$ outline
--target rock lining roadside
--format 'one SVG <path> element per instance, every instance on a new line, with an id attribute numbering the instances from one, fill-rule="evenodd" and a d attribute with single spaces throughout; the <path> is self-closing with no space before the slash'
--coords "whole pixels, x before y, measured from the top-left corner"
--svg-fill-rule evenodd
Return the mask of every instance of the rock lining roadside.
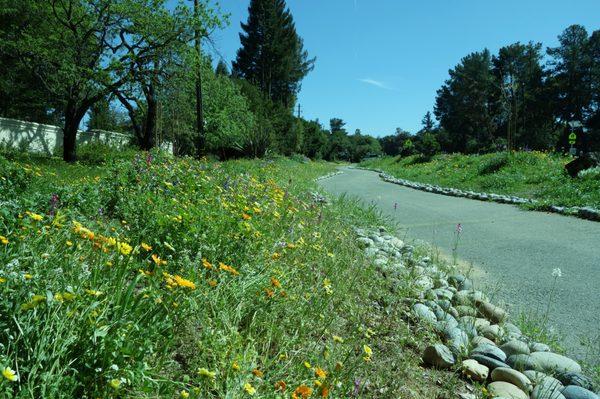
<path id="1" fill-rule="evenodd" d="M 540 207 L 533 210 L 550 212 L 568 216 L 572 216 L 593 221 L 600 221 L 600 210 L 590 207 L 566 207 L 551 205 L 547 206 L 536 200 L 513 196 L 489 193 L 483 193 L 443 187 L 434 185 L 416 182 L 404 179 L 396 178 L 378 169 L 358 167 L 353 168 L 372 171 L 378 173 L 381 179 L 387 182 L 400 185 L 411 188 L 443 195 L 466 198 L 470 199 L 508 204 L 517 205 L 530 205 Z"/>
<path id="2" fill-rule="evenodd" d="M 509 322 L 509 316 L 505 310 L 492 304 L 483 292 L 475 290 L 469 278 L 454 271 L 446 272 L 428 257 L 419 257 L 414 254 L 414 247 L 381 229 L 372 231 L 356 228 L 357 242 L 381 273 L 388 278 L 408 280 L 416 290 L 416 298 L 408 298 L 414 320 L 430 325 L 438 334 L 440 341 L 426 347 L 423 353 L 423 360 L 426 365 L 442 369 L 452 369 L 461 372 L 465 379 L 485 385 L 491 398 L 556 399 L 600 399 L 594 390 L 600 387 L 594 387 L 592 380 L 583 374 L 580 365 L 572 359 L 552 352 L 547 345 L 532 340 L 523 334 L 517 326 Z M 461 394 L 461 397 L 476 397 L 469 394 Z"/>

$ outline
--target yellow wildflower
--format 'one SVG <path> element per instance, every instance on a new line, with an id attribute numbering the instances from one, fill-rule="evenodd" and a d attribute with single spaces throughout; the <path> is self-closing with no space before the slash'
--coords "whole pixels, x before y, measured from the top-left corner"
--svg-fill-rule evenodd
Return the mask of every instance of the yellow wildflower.
<path id="1" fill-rule="evenodd" d="M 272 277 L 270 281 L 273 286 L 273 287 L 277 288 L 281 288 L 281 284 L 279 280 L 277 278 L 273 277 Z"/>
<path id="2" fill-rule="evenodd" d="M 244 388 L 245 391 L 250 395 L 255 395 L 256 391 L 256 389 L 249 383 L 245 383 Z"/>
<path id="3" fill-rule="evenodd" d="M 213 266 L 207 259 L 203 258 L 202 261 L 203 266 L 207 269 L 213 269 Z"/>
<path id="4" fill-rule="evenodd" d="M 180 391 L 180 396 L 182 399 L 186 399 L 190 397 L 190 395 L 187 391 L 183 390 Z"/>
<path id="5" fill-rule="evenodd" d="M 18 376 L 14 370 L 13 371 L 10 367 L 6 367 L 4 368 L 3 369 L 2 374 L 5 378 L 11 382 L 15 382 L 18 381 Z"/>
<path id="6" fill-rule="evenodd" d="M 216 287 L 217 283 L 217 281 L 213 279 L 212 279 L 208 281 L 208 283 L 211 287 L 215 288 L 213 287 Z"/>
<path id="7" fill-rule="evenodd" d="M 102 296 L 103 292 L 95 290 L 90 289 L 86 289 L 85 291 L 88 295 L 96 297 Z"/>
<path id="8" fill-rule="evenodd" d="M 121 254 L 125 255 L 125 256 L 129 255 L 132 251 L 133 248 L 128 244 L 124 242 L 118 242 L 117 244 L 117 248 Z"/>
<path id="9" fill-rule="evenodd" d="M 154 254 L 151 257 L 154 263 L 159 266 L 167 264 L 167 261 L 165 260 L 163 260 L 158 256 Z"/>
<path id="10" fill-rule="evenodd" d="M 1 236 L 0 234 L 0 243 L 4 244 L 2 245 L 6 245 L 10 242 L 8 240 L 5 236 Z"/>
<path id="11" fill-rule="evenodd" d="M 70 247 L 74 245 L 73 244 L 71 241 L 66 241 L 66 245 Z"/>
<path id="12" fill-rule="evenodd" d="M 113 379 L 109 381 L 109 384 L 113 389 L 118 390 L 120 388 L 121 384 L 121 380 L 119 379 Z"/>
<path id="13" fill-rule="evenodd" d="M 174 277 L 175 282 L 181 287 L 190 288 L 188 289 L 194 290 L 196 287 L 196 285 L 191 281 L 181 277 L 182 276 L 176 275 Z"/>
<path id="14" fill-rule="evenodd" d="M 152 246 L 149 245 L 143 242 L 142 241 L 141 246 L 145 251 L 150 251 L 152 250 Z"/>
<path id="15" fill-rule="evenodd" d="M 3 283 L 7 281 L 5 278 L 0 277 L 0 283 Z"/>
<path id="16" fill-rule="evenodd" d="M 301 399 L 299 398 L 305 399 L 311 396 L 312 394 L 312 389 L 306 386 L 307 385 L 302 385 L 298 387 L 297 387 L 292 394 L 292 398 L 295 399 Z"/>
<path id="17" fill-rule="evenodd" d="M 244 220 L 250 220 L 252 217 L 246 213 L 245 214 L 244 212 L 242 216 Z"/>
<path id="18" fill-rule="evenodd" d="M 307 361 L 306 361 L 303 363 L 306 368 L 308 369 L 312 368 L 311 364 Z"/>
<path id="19" fill-rule="evenodd" d="M 337 343 L 343 343 L 344 341 L 342 337 L 335 335 L 333 335 L 333 341 Z"/>
<path id="20" fill-rule="evenodd" d="M 264 377 L 264 373 L 260 370 L 257 368 L 256 368 L 252 370 L 252 374 L 259 378 L 263 378 Z"/>
<path id="21" fill-rule="evenodd" d="M 33 275 L 28 273 L 26 273 L 25 275 L 24 273 L 24 278 L 27 279 L 32 279 L 33 277 Z"/>
<path id="22" fill-rule="evenodd" d="M 32 212 L 27 211 L 26 213 L 30 216 L 29 217 L 35 221 L 41 221 L 43 220 L 43 216 Z"/>
<path id="23" fill-rule="evenodd" d="M 235 360 L 232 365 L 232 369 L 235 371 L 239 371 L 240 370 L 240 366 L 239 365 Z"/>
<path id="24" fill-rule="evenodd" d="M 283 380 L 279 380 L 281 381 L 276 382 L 274 386 L 275 390 L 278 391 L 282 391 L 282 392 L 286 390 L 287 386 L 287 385 Z"/>
<path id="25" fill-rule="evenodd" d="M 197 372 L 200 376 L 206 377 L 211 379 L 215 379 L 216 377 L 216 372 L 212 372 L 205 368 L 199 368 Z"/>
<path id="26" fill-rule="evenodd" d="M 281 256 L 278 252 L 274 252 L 276 253 L 273 253 L 272 258 L 274 260 L 276 260 L 280 258 Z"/>
<path id="27" fill-rule="evenodd" d="M 220 270 L 226 271 L 234 275 L 239 275 L 239 273 L 236 269 L 221 262 L 219 262 L 219 266 Z"/>
<path id="28" fill-rule="evenodd" d="M 320 379 L 325 379 L 327 376 L 327 372 L 321 368 L 320 367 L 316 367 L 315 370 L 315 376 Z"/>
<path id="29" fill-rule="evenodd" d="M 366 362 L 370 362 L 373 353 L 371 348 L 367 345 L 364 345 L 363 348 L 365 355 L 362 359 Z"/>

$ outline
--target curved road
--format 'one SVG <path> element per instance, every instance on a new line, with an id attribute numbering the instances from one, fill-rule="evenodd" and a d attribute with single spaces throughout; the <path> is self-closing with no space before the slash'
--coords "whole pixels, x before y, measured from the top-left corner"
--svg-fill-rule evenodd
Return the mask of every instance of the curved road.
<path id="1" fill-rule="evenodd" d="M 448 255 L 452 251 L 454 231 L 458 222 L 462 224 L 463 231 L 457 253 L 461 260 L 473 265 L 472 277 L 477 285 L 491 296 L 494 302 L 504 305 L 511 312 L 513 321 L 523 312 L 544 317 L 550 301 L 548 321 L 550 327 L 561 336 L 567 354 L 593 364 L 600 364 L 600 223 L 552 214 L 520 210 L 514 206 L 440 195 L 416 190 L 381 181 L 376 172 L 343 168 L 344 173 L 321 181 L 322 187 L 334 195 L 346 193 L 378 207 L 384 214 L 398 221 L 401 235 L 429 242 Z M 556 268 L 561 268 L 562 276 L 554 280 L 551 272 Z"/>

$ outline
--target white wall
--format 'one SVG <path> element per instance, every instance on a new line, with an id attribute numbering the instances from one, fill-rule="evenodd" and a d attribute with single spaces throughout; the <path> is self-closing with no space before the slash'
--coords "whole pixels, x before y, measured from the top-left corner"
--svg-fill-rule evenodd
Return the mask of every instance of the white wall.
<path id="1" fill-rule="evenodd" d="M 0 117 L 0 143 L 18 149 L 31 152 L 43 153 L 49 155 L 53 155 L 56 149 L 62 147 L 63 137 L 63 132 L 61 127 L 17 120 Z M 94 142 L 99 142 L 119 148 L 130 142 L 130 136 L 119 133 L 100 130 L 91 130 L 89 131 L 79 131 L 77 137 L 77 144 L 82 144 Z M 166 150 L 172 152 L 172 143 L 164 143 L 161 147 Z"/>

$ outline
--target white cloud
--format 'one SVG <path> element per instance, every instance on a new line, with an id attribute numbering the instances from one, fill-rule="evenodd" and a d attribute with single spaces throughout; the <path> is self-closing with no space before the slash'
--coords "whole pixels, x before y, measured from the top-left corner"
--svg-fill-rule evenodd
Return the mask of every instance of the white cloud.
<path id="1" fill-rule="evenodd" d="M 390 90 L 396 90 L 385 83 L 384 82 L 369 78 L 364 78 L 358 80 L 361 81 L 361 82 L 375 86 L 383 89 Z"/>

